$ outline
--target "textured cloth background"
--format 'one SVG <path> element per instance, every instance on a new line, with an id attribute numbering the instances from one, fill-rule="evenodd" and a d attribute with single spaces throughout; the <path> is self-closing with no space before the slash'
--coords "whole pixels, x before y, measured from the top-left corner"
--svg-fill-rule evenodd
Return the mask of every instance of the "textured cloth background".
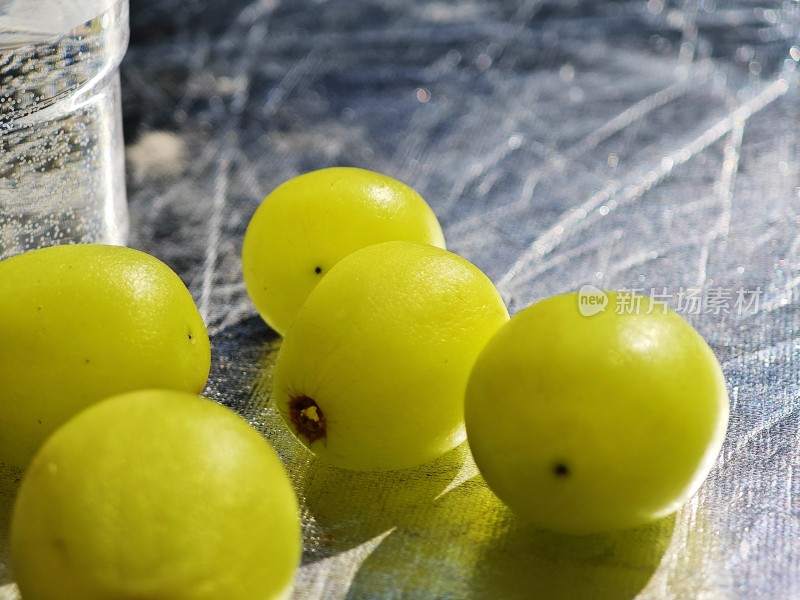
<path id="1" fill-rule="evenodd" d="M 211 331 L 214 357 L 207 395 L 237 410 L 265 434 L 284 459 L 301 498 L 306 547 L 294 598 L 602 599 L 607 598 L 800 598 L 800 517 L 798 363 L 800 359 L 800 103 L 796 63 L 800 57 L 800 7 L 796 1 L 642 0 L 413 1 L 409 0 L 131 0 L 132 43 L 122 69 L 133 246 L 155 254 L 176 269 L 190 287 Z M 701 491 L 676 515 L 638 530 L 578 539 L 542 533 L 520 524 L 487 490 L 463 446 L 430 466 L 384 475 L 350 473 L 321 465 L 291 438 L 270 404 L 271 369 L 280 340 L 258 319 L 242 285 L 239 255 L 245 226 L 261 199 L 278 184 L 300 172 L 332 165 L 353 165 L 380 171 L 411 184 L 430 202 L 441 220 L 449 245 L 492 277 L 514 313 L 537 299 L 589 285 L 654 293 L 684 315 L 706 337 L 722 363 L 730 391 L 732 414 L 723 453 Z M 0 539 L 0 589 L 13 598 L 4 539 Z"/>

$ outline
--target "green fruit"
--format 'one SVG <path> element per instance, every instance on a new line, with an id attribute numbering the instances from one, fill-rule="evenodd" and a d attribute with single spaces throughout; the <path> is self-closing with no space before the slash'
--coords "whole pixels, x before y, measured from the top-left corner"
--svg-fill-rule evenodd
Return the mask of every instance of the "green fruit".
<path id="1" fill-rule="evenodd" d="M 387 470 L 411 467 L 433 459 L 463 442 L 463 395 L 473 362 L 486 341 L 508 317 L 503 301 L 489 279 L 469 262 L 441 248 L 411 242 L 387 242 L 359 250 L 337 263 L 309 296 L 283 341 L 274 371 L 274 399 L 280 413 L 297 438 L 321 458 L 334 465 L 357 470 Z"/>
<path id="2" fill-rule="evenodd" d="M 118 600 L 124 598 L 143 600 L 263 600 L 287 598 L 300 555 L 300 532 L 297 501 L 283 466 L 264 439 L 239 416 L 215 402 L 182 392 L 151 390 L 122 394 L 93 405 L 61 427 L 40 449 L 23 478 L 15 504 L 11 528 L 11 566 L 25 600 Z"/>
<path id="3" fill-rule="evenodd" d="M 477 465 L 490 488 L 515 512 L 543 528 L 572 533 L 596 532 L 639 525 L 674 512 L 697 490 L 715 461 L 726 431 L 729 409 L 724 377 L 714 354 L 699 334 L 677 314 L 643 297 L 637 314 L 619 314 L 614 310 L 587 311 L 595 316 L 581 316 L 578 294 L 568 294 L 541 301 L 516 314 L 491 340 L 477 360 L 468 385 L 465 412 L 468 440 Z M 609 306 L 617 306 L 617 293 L 608 293 Z"/>
<path id="4" fill-rule="evenodd" d="M 277 333 L 284 334 L 307 296 L 325 274 L 340 260 L 355 250 L 384 241 L 403 240 L 427 243 L 444 248 L 445 243 L 441 227 L 429 206 L 412 188 L 392 178 L 362 169 L 337 167 L 320 170 L 304 174 L 285 182 L 266 197 L 253 216 L 245 234 L 242 255 L 243 275 L 247 290 L 259 314 Z"/>
<path id="5" fill-rule="evenodd" d="M 75 413 L 108 395 L 150 386 L 199 393 L 206 382 L 210 366 L 210 347 L 206 329 L 190 294 L 178 276 L 162 262 L 142 252 L 123 247 L 96 245 L 73 245 L 36 250 L 0 261 L 0 448 L 0 461 L 24 467 L 46 437 Z"/>

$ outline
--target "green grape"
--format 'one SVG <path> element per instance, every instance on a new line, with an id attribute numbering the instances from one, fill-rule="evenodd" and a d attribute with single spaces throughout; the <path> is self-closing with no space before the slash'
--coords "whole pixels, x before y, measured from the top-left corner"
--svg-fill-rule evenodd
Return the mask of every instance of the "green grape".
<path id="1" fill-rule="evenodd" d="M 593 316 L 582 316 L 577 294 L 567 294 L 541 301 L 516 314 L 489 342 L 477 360 L 468 385 L 465 408 L 466 430 L 475 461 L 490 488 L 515 512 L 543 528 L 572 533 L 596 532 L 639 525 L 674 512 L 697 490 L 714 463 L 726 431 L 729 408 L 724 378 L 714 354 L 699 334 L 677 314 L 640 296 L 637 314 L 596 309 Z M 608 304 L 616 307 L 617 293 L 608 293 Z"/>
<path id="2" fill-rule="evenodd" d="M 305 299 L 321 278 L 341 259 L 357 249 L 384 241 L 403 240 L 428 243 L 444 248 L 445 242 L 438 220 L 426 202 L 410 187 L 392 178 L 362 169 L 338 167 L 319 170 L 301 175 L 282 184 L 266 197 L 253 216 L 245 233 L 242 254 L 243 275 L 248 293 L 260 315 L 277 333 L 284 334 Z"/>
<path id="3" fill-rule="evenodd" d="M 274 600 L 288 598 L 300 554 L 301 541 L 297 501 L 283 466 L 266 441 L 239 416 L 215 402 L 183 392 L 147 390 L 118 395 L 93 405 L 58 429 L 41 447 L 23 478 L 15 503 L 11 527 L 11 558 L 16 581 L 25 600 L 118 600 L 125 597 L 143 600 Z"/>
<path id="4" fill-rule="evenodd" d="M 199 393 L 205 385 L 210 367 L 210 345 L 204 323 L 184 283 L 168 266 L 154 257 L 129 248 L 91 244 L 53 247 L 33 251 L 0 261 L 0 430 L 0 461 L 25 467 L 37 448 L 51 432 L 80 410 L 109 395 L 149 387 L 155 387 Z"/>
<path id="5" fill-rule="evenodd" d="M 472 364 L 485 342 L 509 318 L 502 300 L 489 279 L 468 261 L 438 247 L 412 242 L 386 242 L 361 249 L 344 258 L 322 279 L 299 311 L 280 348 L 274 372 L 274 397 L 278 410 L 295 435 L 320 458 L 336 466 L 359 470 L 388 470 L 410 467 L 432 460 L 464 441 L 463 396 Z"/>

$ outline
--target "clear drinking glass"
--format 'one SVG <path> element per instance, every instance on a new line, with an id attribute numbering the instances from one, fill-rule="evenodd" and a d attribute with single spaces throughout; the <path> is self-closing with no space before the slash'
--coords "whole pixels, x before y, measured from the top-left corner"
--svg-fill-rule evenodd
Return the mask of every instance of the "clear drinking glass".
<path id="1" fill-rule="evenodd" d="M 95 242 L 125 244 L 128 228 L 118 67 L 128 45 L 128 0 L 0 0 L 0 259 L 37 247 L 68 243 Z"/>

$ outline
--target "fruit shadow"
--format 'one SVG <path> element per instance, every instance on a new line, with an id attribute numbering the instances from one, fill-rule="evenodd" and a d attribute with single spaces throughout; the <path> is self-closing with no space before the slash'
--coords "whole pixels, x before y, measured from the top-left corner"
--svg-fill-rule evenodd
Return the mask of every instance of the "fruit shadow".
<path id="1" fill-rule="evenodd" d="M 259 316 L 251 316 L 219 330 L 210 337 L 212 358 L 209 376 L 202 394 L 236 411 L 249 421 L 256 421 L 267 399 L 271 393 L 272 372 L 282 339 L 279 335 L 267 326 Z"/>
<path id="2" fill-rule="evenodd" d="M 14 501 L 22 476 L 22 471 L 16 467 L 0 463 L 0 599 L 5 597 L 4 592 L 13 582 L 10 564 L 10 524 Z"/>
<path id="3" fill-rule="evenodd" d="M 526 600 L 533 598 L 552 600 L 612 600 L 633 599 L 645 587 L 658 567 L 669 544 L 675 527 L 675 515 L 639 528 L 611 533 L 576 536 L 558 534 L 541 530 L 516 518 L 491 492 L 480 477 L 476 476 L 426 506 L 421 506 L 401 525 L 385 537 L 362 564 L 348 589 L 347 600 L 393 597 L 392 590 L 403 590 L 403 598 L 449 597 L 483 599 Z"/>
<path id="4" fill-rule="evenodd" d="M 304 564 L 312 563 L 351 549 L 388 531 L 411 518 L 413 514 L 430 505 L 457 477 L 470 451 L 465 443 L 432 462 L 415 468 L 384 472 L 361 472 L 342 469 L 326 465 L 309 455 L 309 461 L 303 470 L 294 469 L 292 475 L 301 504 L 304 524 Z"/>

